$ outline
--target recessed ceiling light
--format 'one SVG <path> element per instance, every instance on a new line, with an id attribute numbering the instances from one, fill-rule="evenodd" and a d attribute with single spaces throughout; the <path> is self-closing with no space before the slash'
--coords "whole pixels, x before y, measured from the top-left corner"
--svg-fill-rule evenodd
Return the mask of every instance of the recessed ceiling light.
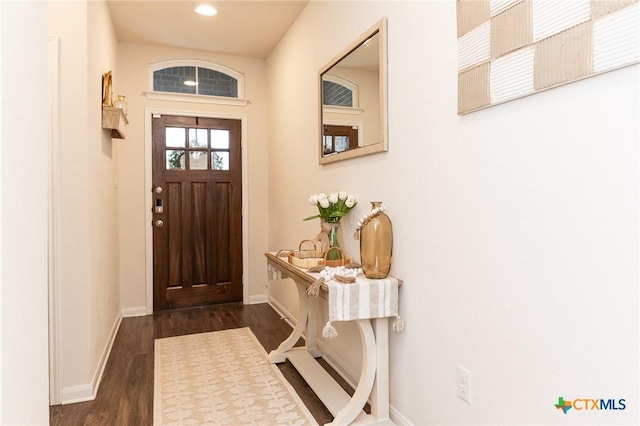
<path id="1" fill-rule="evenodd" d="M 217 14 L 217 10 L 212 6 L 204 4 L 200 5 L 195 9 L 196 13 L 206 16 L 213 16 Z"/>

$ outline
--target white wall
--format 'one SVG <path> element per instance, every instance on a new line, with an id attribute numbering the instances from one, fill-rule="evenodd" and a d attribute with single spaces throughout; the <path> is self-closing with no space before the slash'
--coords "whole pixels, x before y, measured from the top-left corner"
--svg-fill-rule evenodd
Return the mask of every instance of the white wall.
<path id="1" fill-rule="evenodd" d="M 243 141 L 243 229 L 244 251 L 249 254 L 244 260 L 244 284 L 249 287 L 250 302 L 264 300 L 266 292 L 264 282 L 266 275 L 264 253 L 267 238 L 266 223 L 267 188 L 266 167 L 267 146 L 266 139 L 267 114 L 266 109 L 266 68 L 264 60 L 225 55 L 199 51 L 122 43 L 118 44 L 118 72 L 116 77 L 119 93 L 127 96 L 129 122 L 126 141 L 118 147 L 120 260 L 121 305 L 124 310 L 130 312 L 145 312 L 147 298 L 145 284 L 150 277 L 145 272 L 146 232 L 151 224 L 146 219 L 145 199 L 150 196 L 151 187 L 146 186 L 145 169 L 150 153 L 145 151 L 145 111 L 170 111 L 187 115 L 200 114 L 204 116 L 219 115 L 231 118 L 244 118 L 247 126 Z M 214 62 L 244 74 L 245 82 L 245 98 L 251 102 L 245 107 L 155 100 L 147 99 L 144 92 L 149 90 L 149 63 L 173 59 L 194 59 Z"/>
<path id="2" fill-rule="evenodd" d="M 46 6 L 43 2 L 1 2 L 0 7 L 0 108 L 0 344 L 0 424 L 48 424 L 47 274 L 47 202 L 48 146 L 47 79 L 43 77 L 47 69 Z"/>
<path id="3" fill-rule="evenodd" d="M 301 221 L 315 211 L 306 201 L 311 193 L 345 190 L 356 195 L 361 202 L 343 223 L 342 245 L 352 254 L 358 254 L 357 243 L 350 238 L 359 216 L 369 209 L 368 200 L 383 200 L 394 225 L 394 260 L 392 274 L 404 279 L 400 307 L 407 329 L 391 336 L 391 402 L 395 418 L 415 424 L 638 424 L 638 334 L 638 218 L 639 66 L 633 66 L 464 116 L 457 116 L 457 49 L 455 2 L 311 2 L 267 62 L 269 81 L 269 250 L 288 248 L 317 233 L 317 224 Z M 325 166 L 317 165 L 318 111 L 317 69 L 383 15 L 389 18 L 389 152 Z M 583 398 L 626 398 L 625 411 L 572 411 L 565 415 L 553 406 L 561 395 L 568 400 Z M 471 405 L 456 397 L 456 366 L 460 364 L 471 371 Z M 329 350 L 342 356 L 347 366 L 358 371 L 353 345 L 344 340 L 324 343 Z M 275 288 L 276 301 L 290 308 L 292 288 Z M 340 335 L 353 335 L 345 326 Z"/>
<path id="4" fill-rule="evenodd" d="M 89 190 L 88 125 L 87 90 L 88 86 L 86 2 L 51 2 L 48 6 L 49 34 L 60 38 L 60 149 L 59 153 L 60 169 L 60 204 L 59 208 L 61 244 L 58 254 L 59 274 L 60 350 L 61 388 L 73 389 L 88 384 L 90 375 L 89 356 L 90 339 L 89 334 L 90 323 L 89 286 L 89 220 L 88 208 Z"/>
<path id="5" fill-rule="evenodd" d="M 98 380 L 96 368 L 106 362 L 106 357 L 120 318 L 118 234 L 116 159 L 116 151 L 123 141 L 111 138 L 110 131 L 102 128 L 102 112 L 100 107 L 102 100 L 102 74 L 110 70 L 115 71 L 117 67 L 117 41 L 107 6 L 104 1 L 90 1 L 88 5 L 87 13 L 88 45 L 89 58 L 88 65 L 88 90 L 87 99 L 90 113 L 88 125 L 89 140 L 94 142 L 89 144 L 88 149 L 90 172 L 89 177 L 90 189 L 89 204 L 90 254 L 89 259 L 90 263 L 89 280 L 90 285 L 91 331 L 90 365 L 92 369 L 92 383 Z M 117 74 L 114 89 L 118 88 Z"/>
<path id="6" fill-rule="evenodd" d="M 101 112 L 102 74 L 116 67 L 116 41 L 105 2 L 62 2 L 48 2 L 48 30 L 50 35 L 59 37 L 60 47 L 60 148 L 58 153 L 60 166 L 59 185 L 60 246 L 58 251 L 59 277 L 59 353 L 61 402 L 91 399 L 97 390 L 103 364 L 119 319 L 119 303 L 117 219 L 117 198 L 115 186 L 115 174 L 114 145 L 119 142 L 110 139 L 109 131 L 101 128 Z"/>

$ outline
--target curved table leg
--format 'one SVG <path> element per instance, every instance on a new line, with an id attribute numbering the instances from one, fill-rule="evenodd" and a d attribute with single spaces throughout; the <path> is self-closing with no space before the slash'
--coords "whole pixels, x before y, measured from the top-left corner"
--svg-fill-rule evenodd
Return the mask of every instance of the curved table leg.
<path id="1" fill-rule="evenodd" d="M 377 360 L 376 341 L 371 324 L 370 320 L 357 320 L 356 322 L 360 332 L 362 347 L 362 369 L 359 382 L 355 391 L 350 401 L 341 411 L 337 413 L 333 421 L 329 425 L 347 425 L 354 421 L 361 412 L 367 401 L 372 390 L 376 374 Z"/>
<path id="2" fill-rule="evenodd" d="M 280 344 L 277 349 L 271 351 L 268 356 L 269 362 L 273 364 L 284 362 L 287 358 L 286 352 L 294 346 L 303 334 L 306 326 L 309 313 L 309 309 L 307 295 L 304 287 L 296 284 L 296 288 L 298 289 L 299 297 L 299 317 L 296 325 L 289 337 Z"/>

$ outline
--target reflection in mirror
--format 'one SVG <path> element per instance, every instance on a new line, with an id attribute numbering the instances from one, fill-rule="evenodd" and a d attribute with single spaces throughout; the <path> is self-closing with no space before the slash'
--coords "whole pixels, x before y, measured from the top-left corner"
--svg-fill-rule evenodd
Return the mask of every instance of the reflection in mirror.
<path id="1" fill-rule="evenodd" d="M 320 165 L 388 150 L 387 138 L 386 87 L 387 64 L 386 53 L 386 19 L 384 18 L 363 34 L 320 70 L 320 98 L 322 104 L 320 110 Z"/>

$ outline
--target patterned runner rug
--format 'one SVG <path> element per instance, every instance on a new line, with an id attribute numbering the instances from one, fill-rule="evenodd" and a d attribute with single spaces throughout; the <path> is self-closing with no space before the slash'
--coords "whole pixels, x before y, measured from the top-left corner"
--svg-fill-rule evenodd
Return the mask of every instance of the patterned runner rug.
<path id="1" fill-rule="evenodd" d="M 275 365 L 269 364 L 266 352 L 248 327 L 243 328 L 174 337 L 155 340 L 154 395 L 154 425 L 318 425 L 310 413 Z"/>

